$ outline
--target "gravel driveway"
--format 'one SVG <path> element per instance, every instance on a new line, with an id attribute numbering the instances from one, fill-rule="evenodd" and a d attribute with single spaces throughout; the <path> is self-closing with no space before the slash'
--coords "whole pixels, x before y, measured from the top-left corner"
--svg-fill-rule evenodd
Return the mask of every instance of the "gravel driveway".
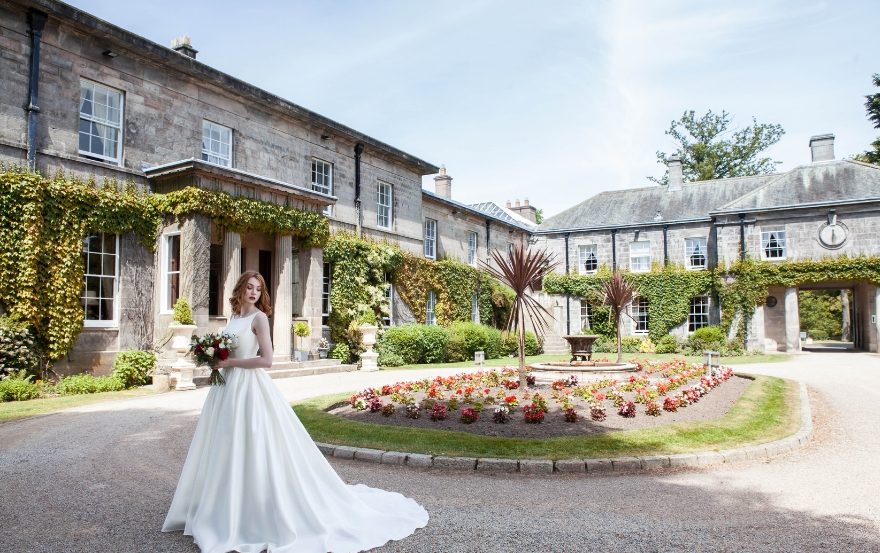
<path id="1" fill-rule="evenodd" d="M 784 363 L 743 366 L 743 371 L 803 380 L 809 385 L 816 437 L 808 447 L 775 458 L 697 469 L 669 470 L 628 475 L 557 475 L 540 477 L 523 474 L 494 475 L 397 468 L 333 459 L 333 465 L 345 480 L 398 491 L 416 499 L 428 509 L 432 522 L 411 537 L 375 550 L 379 552 L 550 552 L 611 551 L 618 552 L 689 551 L 880 551 L 880 439 L 880 356 L 863 353 L 811 353 Z M 0 551 L 94 552 L 198 552 L 189 537 L 160 531 L 207 390 L 165 394 L 72 409 L 58 414 L 0 424 Z M 325 375 L 276 381 L 290 400 L 413 378 L 423 370 Z M 459 370 L 437 371 L 451 375 Z"/>

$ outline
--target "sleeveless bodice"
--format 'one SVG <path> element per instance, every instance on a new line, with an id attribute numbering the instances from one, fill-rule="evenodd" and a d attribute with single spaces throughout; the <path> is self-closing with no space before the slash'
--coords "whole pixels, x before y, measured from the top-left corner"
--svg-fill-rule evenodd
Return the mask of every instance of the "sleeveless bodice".
<path id="1" fill-rule="evenodd" d="M 257 313 L 256 312 L 249 316 L 243 317 L 233 316 L 223 333 L 227 335 L 234 336 L 233 344 L 236 348 L 232 351 L 231 358 L 244 359 L 256 357 L 259 348 L 259 344 L 256 335 L 252 329 L 252 325 L 253 319 Z"/>

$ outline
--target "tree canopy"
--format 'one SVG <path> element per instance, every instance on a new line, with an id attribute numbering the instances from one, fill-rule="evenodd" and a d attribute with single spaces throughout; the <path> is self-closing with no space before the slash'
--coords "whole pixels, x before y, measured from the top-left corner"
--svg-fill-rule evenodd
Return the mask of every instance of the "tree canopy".
<path id="1" fill-rule="evenodd" d="M 757 123 L 753 116 L 751 125 L 741 129 L 731 128 L 732 116 L 724 110 L 720 115 L 710 111 L 698 118 L 692 110 L 684 112 L 680 120 L 674 120 L 665 134 L 673 138 L 677 147 L 676 152 L 681 158 L 684 183 L 688 182 L 772 173 L 780 162 L 761 156 L 762 152 L 779 141 L 785 132 L 780 125 Z M 662 185 L 668 184 L 668 170 L 661 179 L 647 177 L 652 181 Z M 667 152 L 657 151 L 658 163 L 667 164 Z"/>
<path id="2" fill-rule="evenodd" d="M 880 129 L 880 92 L 865 96 L 866 100 L 865 106 L 868 119 L 874 123 L 874 128 Z M 872 149 L 852 157 L 856 160 L 874 164 L 880 165 L 880 136 L 878 139 L 871 143 Z M 880 87 L 880 74 L 874 74 L 872 78 L 874 87 Z"/>

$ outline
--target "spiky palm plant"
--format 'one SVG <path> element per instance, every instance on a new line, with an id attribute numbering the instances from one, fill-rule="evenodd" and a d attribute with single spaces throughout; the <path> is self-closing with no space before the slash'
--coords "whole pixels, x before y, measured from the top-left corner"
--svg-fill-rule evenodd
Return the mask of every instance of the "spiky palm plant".
<path id="1" fill-rule="evenodd" d="M 519 383 L 521 388 L 526 388 L 525 341 L 525 323 L 528 318 L 537 336 L 542 336 L 549 326 L 545 317 L 553 317 L 528 291 L 535 291 L 543 278 L 558 266 L 552 254 L 548 254 L 546 249 L 538 251 L 524 250 L 521 244 L 518 244 L 504 255 L 496 249 L 491 252 L 497 268 L 481 261 L 482 268 L 492 277 L 511 288 L 515 295 L 509 318 L 506 325 L 509 330 L 516 330 L 518 337 Z"/>
<path id="2" fill-rule="evenodd" d="M 611 279 L 604 283 L 604 296 L 603 303 L 611 308 L 613 323 L 616 329 L 618 358 L 616 362 L 621 363 L 622 358 L 620 320 L 625 311 L 626 305 L 632 301 L 636 292 L 635 286 L 630 282 L 624 279 L 622 275 L 619 271 L 615 271 Z"/>

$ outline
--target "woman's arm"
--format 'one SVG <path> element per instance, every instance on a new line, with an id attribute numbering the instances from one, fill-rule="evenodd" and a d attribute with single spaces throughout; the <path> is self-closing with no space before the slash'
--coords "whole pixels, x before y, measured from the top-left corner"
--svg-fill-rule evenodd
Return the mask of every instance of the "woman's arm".
<path id="1" fill-rule="evenodd" d="M 261 312 L 254 317 L 252 327 L 256 334 L 259 345 L 260 356 L 247 359 L 230 358 L 217 363 L 216 368 L 237 367 L 245 369 L 251 369 L 262 368 L 266 369 L 271 368 L 273 360 L 273 349 L 271 341 L 269 324 L 267 316 Z"/>

